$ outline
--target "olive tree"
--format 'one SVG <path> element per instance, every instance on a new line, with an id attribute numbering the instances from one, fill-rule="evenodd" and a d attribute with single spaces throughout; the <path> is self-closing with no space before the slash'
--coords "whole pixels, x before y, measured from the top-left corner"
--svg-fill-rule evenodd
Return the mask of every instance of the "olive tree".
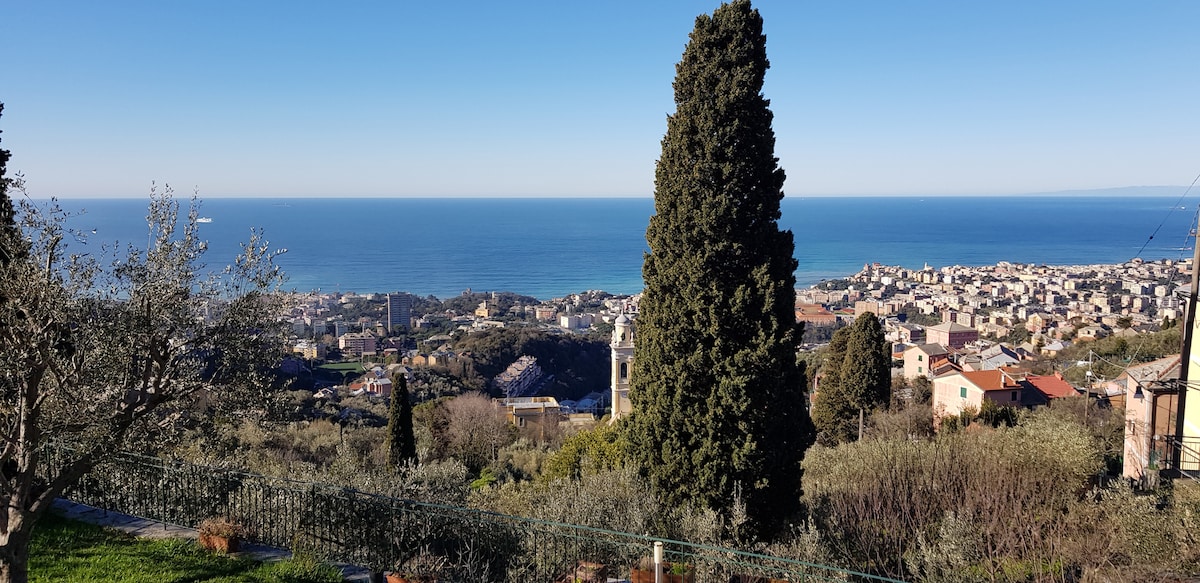
<path id="1" fill-rule="evenodd" d="M 30 536 L 35 523 L 64 491 L 113 452 L 125 449 L 147 450 L 166 433 L 195 418 L 196 402 L 243 411 L 256 409 L 269 392 L 273 361 L 281 357 L 278 286 L 282 277 L 260 232 L 254 232 L 233 264 L 219 272 L 209 272 L 201 260 L 206 248 L 197 224 L 199 202 L 194 198 L 184 214 L 169 189 L 152 188 L 147 217 L 149 237 L 146 249 L 102 250 L 88 244 L 83 235 L 68 228 L 65 215 L 54 201 L 31 200 L 19 180 L 9 179 L 0 195 L 4 207 L 17 198 L 10 229 L 0 230 L 0 256 L 8 258 L 0 275 L 0 494 L 6 506 L 0 513 L 0 581 L 25 582 Z"/>

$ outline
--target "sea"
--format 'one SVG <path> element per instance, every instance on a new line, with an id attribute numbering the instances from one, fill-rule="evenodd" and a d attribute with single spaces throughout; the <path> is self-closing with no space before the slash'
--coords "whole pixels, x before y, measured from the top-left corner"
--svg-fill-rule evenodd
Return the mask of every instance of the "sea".
<path id="1" fill-rule="evenodd" d="M 288 276 L 286 288 L 307 292 L 403 292 L 447 298 L 468 291 L 508 291 L 548 299 L 592 289 L 631 295 L 642 290 L 641 265 L 648 248 L 644 233 L 655 207 L 651 198 L 212 198 L 200 201 L 200 215 L 212 219 L 199 227 L 209 244 L 205 265 L 214 270 L 230 264 L 253 229 L 262 229 L 272 248 L 287 250 L 277 261 Z M 852 275 L 869 262 L 907 267 L 982 266 L 1001 262 L 1065 265 L 1122 263 L 1138 256 L 1146 260 L 1190 258 L 1197 201 L 1173 197 L 1078 196 L 788 197 L 782 200 L 780 226 L 794 233 L 798 288 Z M 57 202 L 73 215 L 68 223 L 81 234 L 73 246 L 97 249 L 106 244 L 146 246 L 146 199 L 66 199 Z"/>

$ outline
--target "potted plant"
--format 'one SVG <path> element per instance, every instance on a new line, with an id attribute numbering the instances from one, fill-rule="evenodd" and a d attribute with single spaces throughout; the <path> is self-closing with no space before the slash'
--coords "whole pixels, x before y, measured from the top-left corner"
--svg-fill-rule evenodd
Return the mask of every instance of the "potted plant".
<path id="1" fill-rule="evenodd" d="M 648 557 L 642 557 L 636 566 L 631 569 L 630 574 L 630 583 L 656 583 L 655 576 L 655 568 L 652 559 Z"/>
<path id="2" fill-rule="evenodd" d="M 438 579 L 446 565 L 446 558 L 422 550 L 422 551 L 399 564 L 395 570 L 386 574 L 387 583 L 437 583 Z"/>
<path id="3" fill-rule="evenodd" d="M 211 551 L 226 554 L 238 551 L 241 544 L 247 535 L 247 530 L 244 526 L 225 517 L 210 517 L 201 522 L 198 527 L 199 543 L 201 547 Z"/>
<path id="4" fill-rule="evenodd" d="M 664 581 L 667 583 L 694 583 L 694 571 L 691 565 L 680 562 L 664 563 Z"/>
<path id="5" fill-rule="evenodd" d="M 681 562 L 664 562 L 662 566 L 663 570 L 663 583 L 694 583 L 694 571 L 691 565 Z M 630 583 L 655 583 L 655 570 L 652 559 L 645 557 L 639 561 L 638 565 L 631 570 Z"/>

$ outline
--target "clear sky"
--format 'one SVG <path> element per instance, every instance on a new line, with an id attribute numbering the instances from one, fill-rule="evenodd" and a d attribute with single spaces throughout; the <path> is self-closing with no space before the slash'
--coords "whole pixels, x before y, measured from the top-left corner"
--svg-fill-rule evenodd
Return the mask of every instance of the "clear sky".
<path id="1" fill-rule="evenodd" d="M 674 110 L 671 80 L 696 15 L 717 7 L 713 1 L 375 2 L 40 0 L 0 2 L 0 101 L 5 102 L 3 145 L 14 153 L 8 169 L 24 171 L 33 196 L 145 196 L 152 180 L 206 196 L 650 196 L 666 116 Z M 776 153 L 788 175 L 785 191 L 791 196 L 842 194 L 997 194 L 1148 185 L 1187 185 L 1200 171 L 1200 79 L 1198 72 L 1200 1 L 856 1 L 760 0 L 771 66 L 764 91 L 775 113 Z"/>

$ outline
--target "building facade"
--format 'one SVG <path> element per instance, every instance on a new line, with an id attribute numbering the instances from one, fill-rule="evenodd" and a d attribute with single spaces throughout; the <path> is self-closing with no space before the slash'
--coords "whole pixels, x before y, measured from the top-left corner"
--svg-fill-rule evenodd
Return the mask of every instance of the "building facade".
<path id="1" fill-rule="evenodd" d="M 984 399 L 990 400 L 1000 406 L 1020 407 L 1022 403 L 1022 394 L 1025 388 L 1017 377 L 1004 370 L 987 370 L 989 371 L 958 372 L 933 378 L 933 407 L 935 423 L 946 417 L 956 415 L 967 409 L 980 410 Z"/>
<path id="2" fill-rule="evenodd" d="M 368 354 L 374 354 L 376 351 L 376 339 L 372 334 L 365 332 L 351 332 L 343 335 L 338 338 L 339 348 L 343 353 L 347 353 L 359 355 Z"/>
<path id="3" fill-rule="evenodd" d="M 494 383 L 497 389 L 505 394 L 509 398 L 525 396 L 532 391 L 542 378 L 543 374 L 542 370 L 538 364 L 535 357 L 523 355 L 514 362 L 503 372 L 494 379 Z"/>
<path id="4" fill-rule="evenodd" d="M 394 333 L 406 330 L 410 327 L 411 321 L 412 295 L 405 293 L 394 293 L 387 295 L 387 310 L 388 314 L 387 327 L 389 333 Z"/>
<path id="5" fill-rule="evenodd" d="M 610 344 L 612 368 L 611 373 L 611 403 L 612 411 L 611 418 L 613 422 L 629 414 L 632 409 L 629 398 L 630 376 L 632 372 L 634 345 L 636 327 L 633 318 L 626 314 L 621 314 L 614 322 L 613 336 Z"/>
<path id="6" fill-rule="evenodd" d="M 962 348 L 967 344 L 978 340 L 979 334 L 976 329 L 953 322 L 944 323 L 926 328 L 926 335 L 925 342 L 933 344 L 940 344 L 949 348 Z"/>

